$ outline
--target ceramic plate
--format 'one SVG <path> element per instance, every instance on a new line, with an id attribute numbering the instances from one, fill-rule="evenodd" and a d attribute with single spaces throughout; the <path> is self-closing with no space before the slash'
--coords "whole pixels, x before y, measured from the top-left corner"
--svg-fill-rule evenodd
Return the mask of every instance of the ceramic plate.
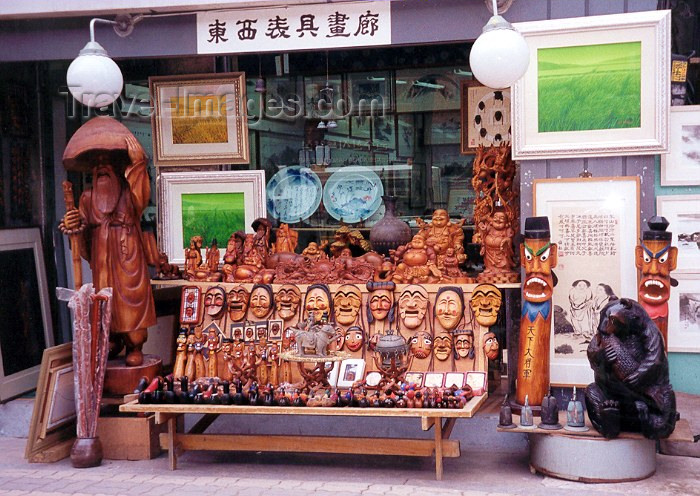
<path id="1" fill-rule="evenodd" d="M 266 190 L 268 214 L 284 223 L 295 223 L 309 218 L 317 209 L 320 204 L 322 196 L 322 186 L 319 178 L 310 168 L 298 166 L 288 166 L 278 171 L 268 182 Z"/>
<path id="2" fill-rule="evenodd" d="M 330 176 L 323 189 L 323 200 L 325 208 L 332 217 L 347 223 L 355 223 L 366 219 L 376 212 L 382 203 L 382 196 L 384 192 L 382 182 L 376 173 L 362 166 L 349 166 L 339 170 Z"/>

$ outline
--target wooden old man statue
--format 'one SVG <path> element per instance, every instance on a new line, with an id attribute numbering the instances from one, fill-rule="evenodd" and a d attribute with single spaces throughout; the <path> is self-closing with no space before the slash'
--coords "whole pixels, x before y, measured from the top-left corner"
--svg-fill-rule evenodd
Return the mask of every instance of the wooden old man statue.
<path id="1" fill-rule="evenodd" d="M 119 352 L 123 343 L 126 347 L 125 361 L 128 366 L 140 366 L 143 361 L 142 347 L 147 338 L 147 328 L 156 323 L 156 318 L 147 265 L 147 254 L 152 253 L 143 237 L 140 225 L 141 214 L 148 204 L 150 187 L 144 150 L 126 127 L 111 117 L 96 117 L 84 124 L 69 141 L 63 157 L 65 169 L 92 173 L 92 188 L 81 195 L 78 208 L 68 209 L 60 225 L 62 232 L 77 237 L 81 255 L 89 262 L 96 292 L 105 287 L 113 287 L 111 335 L 114 355 Z"/>

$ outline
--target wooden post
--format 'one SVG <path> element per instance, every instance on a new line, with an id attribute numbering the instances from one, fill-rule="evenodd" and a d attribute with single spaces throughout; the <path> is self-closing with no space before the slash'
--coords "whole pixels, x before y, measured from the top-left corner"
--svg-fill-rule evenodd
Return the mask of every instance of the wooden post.
<path id="1" fill-rule="evenodd" d="M 173 472 L 177 467 L 176 440 L 177 420 L 177 416 L 173 416 L 168 419 L 168 452 L 170 468 Z"/>
<path id="2" fill-rule="evenodd" d="M 69 235 L 72 262 L 73 264 L 74 287 L 77 291 L 82 285 L 82 267 L 80 251 L 80 239 L 81 233 Z M 64 196 L 64 201 L 67 212 L 76 209 L 73 195 L 72 184 L 68 181 L 63 181 L 62 184 Z"/>
<path id="3" fill-rule="evenodd" d="M 434 423 L 435 453 L 436 479 L 438 481 L 442 480 L 443 474 L 443 462 L 442 458 L 443 454 L 442 422 L 442 418 L 436 418 Z"/>

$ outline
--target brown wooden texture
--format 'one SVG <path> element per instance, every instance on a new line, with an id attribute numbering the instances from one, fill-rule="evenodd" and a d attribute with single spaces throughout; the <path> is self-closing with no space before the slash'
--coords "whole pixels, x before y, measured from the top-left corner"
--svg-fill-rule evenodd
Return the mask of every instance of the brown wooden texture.
<path id="1" fill-rule="evenodd" d="M 184 450 L 247 451 L 279 452 L 330 453 L 378 455 L 431 456 L 435 450 L 435 441 L 427 439 L 365 438 L 359 437 L 254 435 L 203 434 L 199 435 L 185 434 L 177 434 L 176 439 Z M 459 442 L 440 438 L 442 449 L 442 457 L 459 457 Z M 168 434 L 161 434 L 161 447 L 168 449 L 170 443 Z"/>
<path id="2" fill-rule="evenodd" d="M 104 381 L 104 392 L 115 395 L 125 395 L 133 392 L 134 386 L 142 376 L 148 377 L 149 381 L 161 374 L 162 366 L 162 359 L 157 355 L 144 355 L 142 364 L 138 366 L 127 366 L 122 359 L 109 360 L 107 364 L 107 368 Z"/>
<path id="3" fill-rule="evenodd" d="M 550 336 L 551 312 L 549 318 L 543 319 L 541 315 L 537 316 L 535 322 L 530 322 L 526 316 L 521 319 L 519 342 L 520 355 L 518 357 L 518 384 L 516 400 L 519 404 L 523 405 L 525 401 L 525 396 L 528 395 L 530 405 L 539 405 L 549 388 Z M 526 378 L 525 374 L 526 370 L 530 370 Z"/>

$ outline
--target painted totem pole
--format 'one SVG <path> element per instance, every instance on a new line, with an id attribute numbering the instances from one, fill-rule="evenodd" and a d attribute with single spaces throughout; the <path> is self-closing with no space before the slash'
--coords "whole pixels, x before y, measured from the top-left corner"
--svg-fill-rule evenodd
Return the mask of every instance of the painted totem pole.
<path id="1" fill-rule="evenodd" d="M 670 272 L 676 269 L 678 249 L 671 246 L 673 233 L 665 231 L 670 223 L 664 217 L 654 216 L 648 222 L 649 230 L 643 231 L 641 244 L 635 247 L 635 264 L 642 274 L 638 290 L 638 301 L 649 315 L 662 333 L 664 340 L 664 347 L 668 352 L 668 301 L 670 297 L 670 287 L 676 283 L 670 276 Z"/>
<path id="2" fill-rule="evenodd" d="M 516 403 L 523 406 L 528 396 L 530 405 L 539 406 L 549 389 L 550 337 L 550 327 L 552 315 L 552 295 L 555 282 L 552 270 L 557 265 L 557 244 L 552 244 L 548 217 L 530 217 L 525 220 L 524 240 L 520 248 L 521 264 L 525 271 L 525 276 L 522 286 L 522 309 L 520 330 Z"/>

